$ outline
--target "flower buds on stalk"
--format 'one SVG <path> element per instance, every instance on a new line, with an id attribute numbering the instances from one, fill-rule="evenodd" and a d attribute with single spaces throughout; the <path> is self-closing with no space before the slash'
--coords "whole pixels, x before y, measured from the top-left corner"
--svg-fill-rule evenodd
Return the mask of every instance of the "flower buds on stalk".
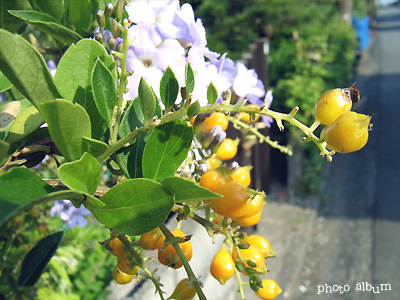
<path id="1" fill-rule="evenodd" d="M 124 0 L 118 0 L 117 4 L 115 8 L 116 18 L 118 21 L 122 19 L 124 7 Z"/>
<path id="2" fill-rule="evenodd" d="M 104 13 L 105 13 L 105 19 L 107 20 L 111 15 L 114 9 L 114 7 L 112 3 L 110 2 L 111 3 L 107 3 Z"/>
<path id="3" fill-rule="evenodd" d="M 114 19 L 112 19 L 111 30 L 111 32 L 114 38 L 116 38 L 121 37 L 121 33 L 120 24 Z"/>
<path id="4" fill-rule="evenodd" d="M 96 16 L 98 24 L 101 30 L 104 29 L 105 25 L 105 19 L 106 21 L 104 13 L 102 10 L 98 10 Z"/>
<path id="5" fill-rule="evenodd" d="M 99 43 L 103 43 L 104 39 L 104 37 L 102 33 L 101 32 L 97 32 L 95 35 L 96 42 L 97 40 Z"/>

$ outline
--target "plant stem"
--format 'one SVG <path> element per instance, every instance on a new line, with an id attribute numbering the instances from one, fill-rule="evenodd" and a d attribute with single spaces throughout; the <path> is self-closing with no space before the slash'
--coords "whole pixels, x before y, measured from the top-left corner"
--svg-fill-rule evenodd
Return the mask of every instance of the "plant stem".
<path id="1" fill-rule="evenodd" d="M 243 289 L 243 284 L 242 280 L 240 276 L 240 272 L 239 271 L 235 269 L 235 274 L 238 284 L 239 292 L 241 299 L 241 300 L 245 300 L 245 297 Z"/>
<path id="2" fill-rule="evenodd" d="M 188 276 L 189 280 L 193 285 L 200 300 L 207 300 L 201 288 L 193 271 L 190 266 L 179 245 L 179 243 L 172 243 L 172 247 L 173 246 L 183 265 Z M 168 241 L 174 238 L 173 234 L 172 234 L 164 224 L 163 224 L 159 226 L 166 239 L 166 241 Z"/>
<path id="3" fill-rule="evenodd" d="M 123 44 L 123 51 L 121 57 L 121 70 L 120 74 L 118 92 L 117 103 L 116 107 L 114 111 L 112 120 L 115 120 L 111 127 L 110 144 L 115 143 L 117 140 L 119 126 L 122 118 L 123 98 L 124 93 L 128 74 L 126 71 L 127 55 L 128 46 L 128 42 L 127 29 L 123 28 L 122 32 Z"/>
<path id="4" fill-rule="evenodd" d="M 233 117 L 229 117 L 229 121 L 233 123 L 235 125 L 237 125 L 248 130 L 259 138 L 259 140 L 268 143 L 270 146 L 279 150 L 283 153 L 287 154 L 291 156 L 292 155 L 292 151 L 285 146 L 281 145 L 279 145 L 277 141 L 272 141 L 269 136 L 265 136 L 261 133 L 258 130 L 258 129 L 246 123 L 241 121 L 237 118 Z"/>
<path id="5" fill-rule="evenodd" d="M 333 153 L 326 150 L 322 140 L 321 140 L 313 134 L 313 130 L 296 119 L 294 117 L 298 110 L 297 107 L 293 109 L 291 113 L 287 114 L 273 111 L 267 108 L 259 107 L 249 107 L 245 106 L 239 107 L 225 103 L 215 104 L 201 107 L 199 113 L 205 113 L 220 112 L 224 113 L 229 112 L 235 112 L 256 113 L 266 115 L 272 117 L 276 122 L 280 130 L 283 131 L 285 127 L 281 124 L 283 120 L 298 128 L 303 131 L 309 141 L 313 141 L 318 146 L 321 151 L 321 156 L 328 155 L 332 155 Z M 132 143 L 140 135 L 159 126 L 175 120 L 186 118 L 187 109 L 185 107 L 175 112 L 169 113 L 157 120 L 153 121 L 134 131 L 123 138 L 110 144 L 106 151 L 97 157 L 97 160 L 101 163 L 103 162 L 115 152 L 123 147 Z"/>

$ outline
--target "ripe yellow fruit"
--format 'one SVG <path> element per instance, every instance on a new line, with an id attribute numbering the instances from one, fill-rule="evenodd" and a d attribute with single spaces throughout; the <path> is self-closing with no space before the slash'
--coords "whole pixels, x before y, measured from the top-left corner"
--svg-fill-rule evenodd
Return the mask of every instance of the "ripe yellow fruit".
<path id="1" fill-rule="evenodd" d="M 271 247 L 270 241 L 264 237 L 259 235 L 250 235 L 241 241 L 244 243 L 248 243 L 258 248 L 263 254 L 266 258 L 275 256 L 275 253 Z"/>
<path id="2" fill-rule="evenodd" d="M 368 140 L 368 134 L 371 116 L 369 116 L 350 111 L 339 116 L 334 123 L 329 126 L 324 128 L 321 133 L 321 138 L 327 142 L 327 148 L 342 153 L 347 153 L 357 151 L 364 147 Z"/>
<path id="3" fill-rule="evenodd" d="M 113 269 L 112 275 L 114 279 L 116 282 L 117 283 L 122 285 L 131 282 L 134 276 L 132 275 L 127 274 L 123 272 L 116 266 L 115 265 L 114 271 Z"/>
<path id="4" fill-rule="evenodd" d="M 336 89 L 332 89 L 325 92 L 319 97 L 315 105 L 314 112 L 315 116 L 315 120 L 321 124 L 329 126 L 342 114 L 351 110 L 352 104 L 351 96 L 349 90 L 350 89 L 344 89 L 338 88 Z"/>
<path id="5" fill-rule="evenodd" d="M 181 280 L 177 285 L 174 291 L 170 297 L 168 299 L 184 300 L 188 300 L 192 299 L 195 295 L 196 291 L 193 285 L 191 284 L 190 283 L 188 278 Z"/>
<path id="6" fill-rule="evenodd" d="M 264 300 L 271 300 L 273 299 L 282 292 L 282 290 L 279 286 L 274 280 L 270 279 L 263 279 L 262 281 L 262 285 L 263 287 L 259 289 L 256 293 L 257 296 Z"/>
<path id="7" fill-rule="evenodd" d="M 228 251 L 223 245 L 221 248 L 216 254 L 211 262 L 210 271 L 213 277 L 218 280 L 221 284 L 225 284 L 233 275 L 235 271 L 235 265 L 231 255 Z"/>
<path id="8" fill-rule="evenodd" d="M 246 217 L 237 218 L 233 219 L 236 225 L 243 227 L 249 227 L 258 224 L 262 216 L 262 211 L 259 211 L 259 212 L 252 216 Z"/>
<path id="9" fill-rule="evenodd" d="M 239 249 L 240 254 L 246 267 L 250 267 L 247 263 L 248 259 L 249 260 L 256 264 L 255 270 L 260 274 L 264 274 L 268 271 L 265 265 L 265 258 L 261 251 L 256 247 L 250 244 L 249 248 L 245 249 Z M 235 247 L 232 254 L 232 258 L 235 262 L 237 258 L 237 254 L 236 249 Z M 243 273 L 247 275 L 247 274 L 244 270 Z"/>

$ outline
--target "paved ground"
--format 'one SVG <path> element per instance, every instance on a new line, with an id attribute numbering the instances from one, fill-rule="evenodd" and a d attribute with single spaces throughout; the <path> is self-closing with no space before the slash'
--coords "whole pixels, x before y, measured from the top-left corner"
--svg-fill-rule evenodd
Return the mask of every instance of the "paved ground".
<path id="1" fill-rule="evenodd" d="M 276 279 L 284 290 L 283 294 L 275 299 L 314 299 L 400 300 L 400 181 L 398 173 L 400 169 L 400 161 L 396 156 L 400 151 L 399 129 L 400 115 L 400 7 L 381 10 L 377 22 L 377 28 L 373 30 L 370 47 L 364 53 L 360 64 L 357 85 L 361 93 L 361 102 L 354 106 L 354 110 L 368 114 L 376 113 L 373 119 L 374 126 L 367 146 L 359 152 L 344 155 L 336 154 L 324 173 L 325 182 L 321 187 L 321 197 L 298 198 L 290 194 L 272 193 L 264 210 L 263 218 L 256 232 L 269 238 L 278 257 L 267 260 L 266 264 L 270 272 L 267 277 Z M 200 277 L 205 286 L 205 294 L 209 300 L 239 300 L 234 280 L 230 280 L 222 289 L 215 280 L 209 276 L 209 265 L 204 262 L 204 256 L 211 258 L 218 249 L 218 245 L 210 245 L 209 239 L 204 231 L 188 232 L 194 234 L 192 242 L 194 249 L 201 249 L 200 253 L 195 253 L 191 263 L 196 275 Z M 152 284 L 148 282 L 132 291 L 132 286 L 113 288 L 114 293 L 108 299 L 160 299 L 153 294 Z M 177 271 L 160 269 L 158 274 L 162 277 L 167 291 L 169 286 L 174 286 L 184 275 L 182 270 Z M 259 299 L 250 289 L 246 289 L 247 300 Z"/>
<path id="2" fill-rule="evenodd" d="M 381 10 L 369 49 L 364 53 L 359 69 L 360 73 L 357 83 L 362 99 L 353 109 L 368 114 L 376 113 L 373 119 L 374 126 L 367 146 L 359 152 L 344 155 L 336 154 L 326 172 L 326 180 L 322 189 L 323 194 L 317 216 L 313 218 L 311 237 L 306 244 L 306 253 L 296 267 L 289 267 L 288 271 L 297 273 L 300 268 L 300 275 L 286 285 L 286 291 L 281 298 L 294 299 L 381 299 L 390 300 L 400 299 L 400 181 L 398 173 L 400 169 L 400 162 L 397 155 L 400 149 L 400 142 L 398 138 L 400 123 L 399 115 L 400 103 L 400 9 L 394 7 Z M 278 279 L 283 279 L 289 275 L 282 271 L 278 275 Z M 293 246 L 292 251 L 298 250 Z M 340 285 L 343 289 L 340 294 Z"/>

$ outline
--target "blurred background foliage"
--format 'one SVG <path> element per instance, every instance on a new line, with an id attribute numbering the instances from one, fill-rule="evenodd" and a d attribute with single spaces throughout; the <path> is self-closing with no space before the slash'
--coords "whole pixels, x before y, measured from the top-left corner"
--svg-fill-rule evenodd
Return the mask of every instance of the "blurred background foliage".
<path id="1" fill-rule="evenodd" d="M 294 106 L 300 106 L 300 111 L 296 116 L 300 121 L 310 126 L 314 120 L 314 105 L 319 96 L 328 89 L 351 86 L 355 77 L 355 71 L 359 52 L 356 34 L 350 23 L 344 19 L 341 0 L 322 1 L 318 0 L 257 0 L 239 1 L 189 0 L 194 9 L 196 18 L 201 18 L 207 31 L 208 48 L 221 53 L 227 52 L 229 57 L 235 60 L 242 58 L 245 53 L 249 51 L 249 45 L 258 38 L 267 38 L 269 42 L 268 64 L 269 74 L 264 80 L 267 89 L 273 89 L 273 100 L 271 109 L 288 113 Z M 311 158 L 318 157 L 318 149 L 301 141 L 303 134 L 296 128 L 287 127 L 290 137 L 280 134 L 273 125 L 270 132 L 274 139 L 303 151 L 303 178 L 297 181 L 296 190 L 302 193 L 315 192 L 324 160 Z M 372 13 L 374 5 L 373 0 L 344 0 L 351 3 L 351 14 L 356 15 L 360 18 Z M 274 155 L 281 156 L 273 149 L 272 156 L 272 170 Z M 285 158 L 280 157 L 278 166 L 282 169 L 282 162 Z M 284 181 L 289 174 L 283 174 Z"/>

